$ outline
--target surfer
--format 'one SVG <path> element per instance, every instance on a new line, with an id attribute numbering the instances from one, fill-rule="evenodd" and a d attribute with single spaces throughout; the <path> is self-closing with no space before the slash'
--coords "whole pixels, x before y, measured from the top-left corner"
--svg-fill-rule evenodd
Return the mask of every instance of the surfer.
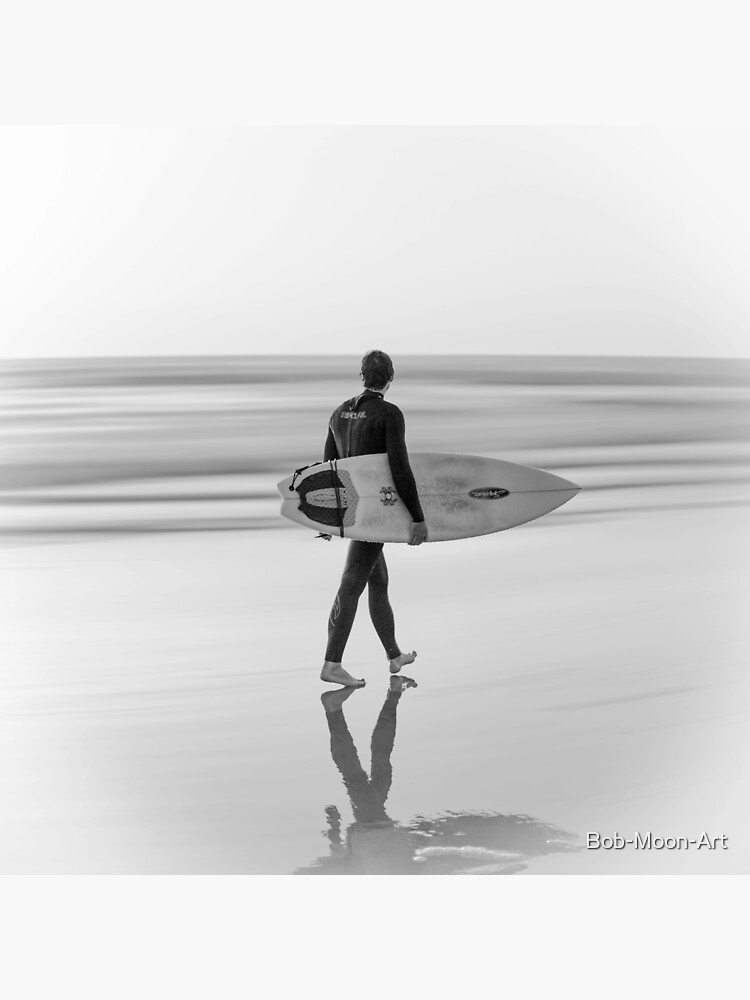
<path id="1" fill-rule="evenodd" d="M 358 395 L 346 401 L 331 415 L 324 452 L 324 461 L 373 454 L 387 453 L 396 492 L 413 518 L 408 545 L 418 545 L 427 540 L 428 534 L 406 448 L 404 418 L 399 408 L 383 399 L 394 377 L 393 361 L 384 352 L 372 350 L 366 353 L 362 360 L 360 374 L 365 389 Z M 351 540 L 341 581 L 329 618 L 327 647 L 320 677 L 323 681 L 354 687 L 364 686 L 365 680 L 354 678 L 342 665 L 343 654 L 355 617 L 360 597 L 367 585 L 370 616 L 388 658 L 390 672 L 394 674 L 416 658 L 416 652 L 402 653 L 395 638 L 394 616 L 388 597 L 388 575 L 382 543 Z"/>

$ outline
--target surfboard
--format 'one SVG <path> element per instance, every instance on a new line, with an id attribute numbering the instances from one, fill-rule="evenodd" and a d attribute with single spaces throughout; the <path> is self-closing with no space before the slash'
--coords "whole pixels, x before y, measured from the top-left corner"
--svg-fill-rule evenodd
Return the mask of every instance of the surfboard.
<path id="1" fill-rule="evenodd" d="M 563 505 L 579 492 L 580 487 L 562 477 L 529 466 L 478 456 L 444 453 L 410 453 L 409 458 L 428 529 L 429 542 L 453 540 L 499 532 L 538 518 Z M 311 464 L 276 484 L 282 498 L 281 514 L 292 521 L 317 531 L 353 539 L 383 542 L 408 542 L 412 521 L 408 510 L 396 492 L 386 453 Z"/>

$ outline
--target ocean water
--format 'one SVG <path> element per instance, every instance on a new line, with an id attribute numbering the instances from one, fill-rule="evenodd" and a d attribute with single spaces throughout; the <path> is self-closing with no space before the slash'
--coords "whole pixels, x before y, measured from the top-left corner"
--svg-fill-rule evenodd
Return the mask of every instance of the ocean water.
<path id="1" fill-rule="evenodd" d="M 419 654 L 402 691 L 394 691 L 363 601 L 344 664 L 368 683 L 339 704 L 319 680 L 327 618 L 343 564 L 346 542 L 324 542 L 280 517 L 275 483 L 292 469 L 320 458 L 330 411 L 358 390 L 357 357 L 263 357 L 5 362 L 0 373 L 0 531 L 3 595 L 0 788 L 8 817 L 0 830 L 0 873 L 509 874 L 675 873 L 721 875 L 747 872 L 748 682 L 748 507 L 750 503 L 750 362 L 709 360 L 481 357 L 400 358 L 389 398 L 404 410 L 409 448 L 489 455 L 550 469 L 584 487 L 573 501 L 536 522 L 478 540 L 386 549 L 399 642 Z M 623 847 L 587 848 L 588 834 L 639 840 Z"/>

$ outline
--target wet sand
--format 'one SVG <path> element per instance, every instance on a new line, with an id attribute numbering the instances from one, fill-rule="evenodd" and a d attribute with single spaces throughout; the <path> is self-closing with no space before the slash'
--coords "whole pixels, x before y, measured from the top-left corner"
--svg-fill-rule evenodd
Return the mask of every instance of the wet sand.
<path id="1" fill-rule="evenodd" d="M 741 624 L 748 520 L 744 509 L 660 511 L 610 518 L 574 517 L 572 505 L 536 523 L 480 540 L 387 549 L 399 641 L 420 654 L 407 673 L 419 683 L 399 699 L 386 812 L 394 827 L 345 837 L 354 817 L 342 776 L 333 761 L 319 678 L 327 612 L 338 581 L 346 543 L 317 541 L 303 529 L 132 535 L 18 545 L 7 548 L 2 582 L 13 612 L 4 629 L 2 798 L 5 803 L 0 873 L 290 873 L 301 869 L 343 872 L 639 873 L 733 874 L 748 870 L 746 785 L 748 720 L 747 635 Z M 369 771 L 371 734 L 389 690 L 387 666 L 363 606 L 347 650 L 346 666 L 369 683 L 345 702 L 343 713 L 363 767 Z M 729 849 L 570 851 L 590 832 L 673 836 L 728 835 Z M 508 816 L 475 836 L 476 820 L 443 839 L 435 822 L 448 814 Z M 556 847 L 554 832 L 524 837 L 522 816 L 568 833 Z M 332 845 L 325 810 L 334 804 L 340 813 L 341 845 Z"/>

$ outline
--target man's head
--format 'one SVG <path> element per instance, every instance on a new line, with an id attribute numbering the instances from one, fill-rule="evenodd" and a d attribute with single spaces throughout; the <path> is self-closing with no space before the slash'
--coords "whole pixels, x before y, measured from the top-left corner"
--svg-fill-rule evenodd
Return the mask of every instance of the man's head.
<path id="1" fill-rule="evenodd" d="M 371 350 L 366 353 L 362 359 L 360 373 L 365 387 L 382 392 L 390 383 L 395 375 L 391 359 L 386 353 L 376 350 Z"/>

